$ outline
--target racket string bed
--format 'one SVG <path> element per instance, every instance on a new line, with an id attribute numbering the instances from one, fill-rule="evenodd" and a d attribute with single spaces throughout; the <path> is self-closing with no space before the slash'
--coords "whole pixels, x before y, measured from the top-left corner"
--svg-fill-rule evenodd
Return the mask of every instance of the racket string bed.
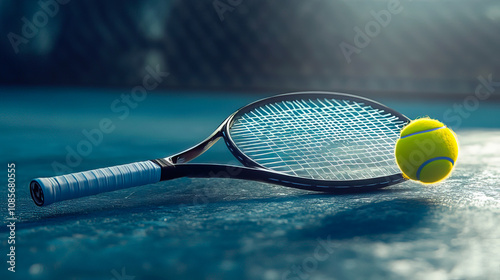
<path id="1" fill-rule="evenodd" d="M 236 119 L 231 129 L 231 136 L 237 147 L 250 158 L 266 168 L 296 176 L 324 180 L 347 180 L 362 179 L 393 174 L 399 172 L 395 163 L 392 149 L 405 122 L 383 111 L 354 101 L 326 99 L 283 101 L 265 105 L 254 109 Z"/>

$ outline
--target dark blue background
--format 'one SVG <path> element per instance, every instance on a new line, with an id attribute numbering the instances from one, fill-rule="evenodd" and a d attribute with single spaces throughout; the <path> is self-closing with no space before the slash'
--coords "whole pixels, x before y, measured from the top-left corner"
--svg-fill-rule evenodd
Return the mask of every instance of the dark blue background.
<path id="1" fill-rule="evenodd" d="M 19 45 L 17 54 L 8 38 L 8 34 L 22 35 L 24 17 L 30 22 L 40 21 L 36 14 L 44 11 L 36 0 L 2 1 L 0 5 L 0 61 L 0 85 L 21 85 L 129 87 L 140 83 L 147 65 L 158 65 L 163 70 L 171 73 L 170 79 L 161 84 L 162 88 L 245 91 L 268 90 L 279 91 L 326 90 L 361 93 L 365 95 L 384 94 L 395 96 L 432 96 L 437 93 L 466 95 L 475 90 L 478 76 L 497 75 L 500 71 L 500 36 L 500 14 L 497 1 L 400 1 L 400 13 L 392 14 L 387 26 L 380 29 L 359 52 L 351 55 L 349 64 L 339 47 L 342 42 L 355 46 L 356 26 L 364 31 L 375 19 L 373 14 L 388 10 L 388 1 L 363 0 L 359 1 L 265 1 L 187 0 L 181 1 L 147 0 L 70 1 L 64 5 L 60 5 L 56 14 L 48 17 L 47 23 L 37 30 L 34 37 Z M 225 3 L 229 9 L 217 12 L 214 3 Z M 56 0 L 42 0 L 46 3 Z"/>

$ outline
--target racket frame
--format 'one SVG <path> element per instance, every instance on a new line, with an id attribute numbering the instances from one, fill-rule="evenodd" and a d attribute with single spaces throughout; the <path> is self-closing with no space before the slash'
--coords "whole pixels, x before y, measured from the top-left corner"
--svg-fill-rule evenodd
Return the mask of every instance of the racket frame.
<path id="1" fill-rule="evenodd" d="M 281 94 L 256 101 L 241 108 L 231 115 L 205 140 L 193 147 L 177 154 L 164 158 L 152 160 L 161 167 L 161 180 L 169 180 L 182 177 L 205 178 L 212 178 L 223 177 L 256 181 L 296 188 L 315 191 L 335 193 L 358 192 L 372 190 L 403 182 L 407 179 L 400 173 L 366 179 L 346 180 L 320 180 L 295 176 L 268 169 L 256 162 L 241 151 L 231 137 L 230 130 L 236 118 L 254 109 L 270 103 L 302 99 L 315 99 L 319 98 L 347 100 L 365 104 L 373 108 L 382 110 L 396 117 L 407 124 L 411 120 L 395 110 L 375 101 L 362 97 L 349 94 L 316 91 L 314 92 L 301 92 Z M 222 137 L 228 149 L 244 166 L 213 164 L 196 164 L 188 162 L 202 154 L 217 142 Z"/>
<path id="2" fill-rule="evenodd" d="M 251 180 L 308 190 L 335 193 L 345 193 L 370 191 L 405 181 L 403 175 L 399 173 L 374 178 L 350 180 L 320 180 L 295 176 L 268 169 L 253 160 L 240 150 L 231 137 L 231 127 L 234 123 L 236 118 L 254 109 L 269 103 L 302 99 L 319 99 L 323 98 L 348 100 L 364 104 L 388 113 L 405 123 L 410 121 L 407 117 L 396 111 L 375 101 L 365 98 L 348 94 L 327 92 L 298 92 L 284 94 L 262 99 L 241 108 L 231 115 L 205 140 L 189 149 L 174 155 L 164 158 L 112 167 L 108 167 L 87 171 L 47 178 L 38 178 L 31 181 L 30 186 L 30 192 L 34 202 L 39 206 L 44 206 L 60 201 L 136 186 L 183 177 L 212 178 L 229 178 Z M 202 154 L 220 139 L 224 139 L 226 145 L 230 151 L 244 166 L 239 166 L 216 164 L 197 164 L 188 162 Z M 44 191 L 48 192 L 49 201 L 44 198 Z M 118 184 L 118 179 L 123 180 L 124 184 Z"/>

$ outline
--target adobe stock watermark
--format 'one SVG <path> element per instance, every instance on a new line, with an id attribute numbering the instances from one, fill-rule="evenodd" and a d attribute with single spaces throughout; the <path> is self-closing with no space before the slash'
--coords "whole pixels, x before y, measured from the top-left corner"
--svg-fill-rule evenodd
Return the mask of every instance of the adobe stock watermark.
<path id="1" fill-rule="evenodd" d="M 28 44 L 31 39 L 38 35 L 40 29 L 46 27 L 50 20 L 50 19 L 55 17 L 59 12 L 62 5 L 68 4 L 71 0 L 40 0 L 38 2 L 39 10 L 32 15 L 31 20 L 25 17 L 20 18 L 23 24 L 19 33 L 9 32 L 7 36 L 12 47 L 15 53 L 18 54 L 20 50 L 19 51 L 20 44 Z"/>
<path id="2" fill-rule="evenodd" d="M 364 48 L 365 48 L 370 44 L 373 39 L 379 35 L 383 28 L 385 28 L 391 23 L 393 15 L 396 15 L 402 12 L 404 9 L 399 0 L 390 0 L 387 4 L 387 9 L 376 12 L 372 10 L 370 13 L 374 20 L 372 20 L 366 23 L 363 30 L 357 26 L 353 29 L 355 33 L 353 40 L 353 44 L 348 43 L 343 40 L 339 45 L 340 49 L 348 64 L 352 62 L 351 56 L 354 54 L 360 54 Z"/>
<path id="3" fill-rule="evenodd" d="M 212 185 L 208 186 L 210 187 L 204 189 L 203 192 L 197 192 L 195 196 L 192 199 L 192 206 L 199 206 L 204 207 L 210 203 L 210 199 L 217 197 L 220 193 L 220 189 Z M 238 176 L 242 171 L 241 167 L 228 165 L 223 170 L 219 171 L 210 171 L 207 178 L 234 178 Z M 178 205 L 180 211 L 187 211 L 189 205 L 185 204 Z"/>
<path id="4" fill-rule="evenodd" d="M 334 252 L 337 246 L 331 239 L 329 234 L 326 239 L 317 238 L 318 243 L 313 252 L 310 256 L 305 257 L 300 264 L 296 265 L 292 265 L 289 270 L 284 273 L 281 278 L 283 280 L 305 280 L 310 279 L 312 275 L 318 268 L 319 263 L 326 261 Z"/>
<path id="5" fill-rule="evenodd" d="M 148 97 L 148 91 L 156 89 L 163 80 L 170 75 L 168 72 L 162 72 L 157 64 L 156 68 L 147 65 L 145 69 L 148 74 L 144 77 L 141 85 L 132 88 L 131 92 L 127 94 L 123 94 L 118 98 L 112 101 L 110 105 L 110 110 L 117 115 L 117 119 L 113 120 L 109 118 L 103 118 L 98 122 L 97 127 L 89 130 L 85 129 L 82 130 L 83 138 L 74 146 L 67 145 L 65 148 L 67 152 L 64 164 L 55 160 L 52 164 L 52 168 L 56 175 L 72 173 L 74 168 L 80 165 L 84 158 L 90 155 L 94 148 L 101 144 L 105 135 L 113 132 L 116 128 L 117 121 L 124 121 L 130 114 L 131 110 L 137 108 L 140 102 L 142 102 Z"/>
<path id="6" fill-rule="evenodd" d="M 477 78 L 479 82 L 475 89 L 474 93 L 467 96 L 459 103 L 455 103 L 450 109 L 446 110 L 443 114 L 443 120 L 447 125 L 453 129 L 458 129 L 462 124 L 464 119 L 469 118 L 472 114 L 474 112 L 478 110 L 480 106 L 480 102 L 488 99 L 496 91 L 495 87 L 500 87 L 500 82 L 494 82 L 491 74 L 489 74 L 488 77 L 478 76 Z"/>
<path id="7" fill-rule="evenodd" d="M 452 108 L 446 110 L 443 114 L 443 120 L 450 127 L 454 130 L 460 128 L 462 125 L 464 120 L 470 118 L 474 112 L 476 112 L 480 107 L 480 103 L 485 101 L 491 97 L 494 92 L 496 91 L 496 87 L 500 87 L 500 82 L 493 81 L 493 75 L 489 74 L 486 78 L 480 75 L 477 78 L 479 82 L 476 87 L 474 93 L 467 96 L 461 102 L 453 104 Z M 494 191 L 495 189 L 490 183 L 485 186 L 490 190 Z"/>
<path id="8" fill-rule="evenodd" d="M 450 108 L 444 111 L 442 121 L 449 127 L 454 130 L 460 128 L 464 119 L 470 118 L 472 114 L 479 109 L 481 101 L 484 101 L 491 97 L 495 91 L 495 87 L 500 87 L 500 82 L 494 82 L 491 73 L 488 77 L 478 76 L 477 78 L 479 82 L 475 89 L 474 93 L 467 96 L 460 102 L 453 104 L 452 108 Z M 416 148 L 412 150 L 407 159 L 407 162 L 404 158 L 400 158 L 400 165 L 411 173 L 415 173 L 422 162 L 436 151 L 437 146 L 435 142 L 429 139 L 422 138 L 422 139 L 415 139 Z"/>
<path id="9" fill-rule="evenodd" d="M 7 249 L 8 253 L 6 254 L 7 256 L 8 271 L 15 272 L 16 266 L 16 223 L 17 219 L 16 212 L 16 163 L 7 163 L 7 196 L 6 194 L 7 201 L 7 209 L 6 226 L 9 232 L 6 244 L 8 244 Z"/>
<path id="10" fill-rule="evenodd" d="M 243 3 L 243 0 L 214 0 L 212 3 L 213 7 L 219 18 L 221 22 L 225 20 L 224 15 L 227 12 L 233 12 L 235 9 L 237 7 Z"/>

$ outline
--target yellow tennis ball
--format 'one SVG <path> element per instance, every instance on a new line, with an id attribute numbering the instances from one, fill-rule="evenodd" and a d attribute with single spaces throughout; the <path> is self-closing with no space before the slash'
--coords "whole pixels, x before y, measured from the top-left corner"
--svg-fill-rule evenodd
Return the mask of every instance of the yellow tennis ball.
<path id="1" fill-rule="evenodd" d="M 404 176 L 410 179 L 419 181 L 423 183 L 434 183 L 442 180 L 449 176 L 456 162 L 458 155 L 458 145 L 456 136 L 454 132 L 439 121 L 428 118 L 421 118 L 413 121 L 402 129 L 400 137 L 396 143 L 395 154 L 397 163 Z"/>

